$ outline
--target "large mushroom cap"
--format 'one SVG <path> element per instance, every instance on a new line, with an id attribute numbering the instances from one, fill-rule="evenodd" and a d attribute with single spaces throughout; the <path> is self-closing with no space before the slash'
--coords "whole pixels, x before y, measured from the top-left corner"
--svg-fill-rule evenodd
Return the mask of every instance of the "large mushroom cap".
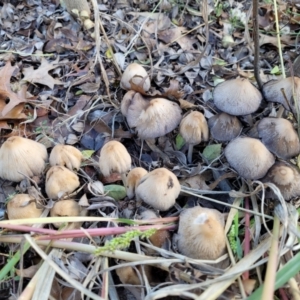
<path id="1" fill-rule="evenodd" d="M 275 161 L 274 157 L 263 144 L 259 140 L 251 138 L 245 137 L 238 137 L 230 142 L 225 149 L 225 154 L 226 158 L 229 163 L 237 172 L 241 176 L 247 179 L 258 179 L 263 177 L 274 163 Z"/>
<path id="2" fill-rule="evenodd" d="M 7 139 L 2 145 L 0 151 L 0 178 L 16 182 L 20 182 L 27 177 L 39 176 L 44 171 L 45 163 L 48 157 L 47 151 L 44 145 L 29 139 L 21 137 L 15 136 Z"/>
<path id="3" fill-rule="evenodd" d="M 264 118 L 259 122 L 257 127 L 259 138 L 261 138 L 264 145 L 272 152 L 277 156 L 284 159 L 288 159 L 294 157 L 300 153 L 300 145 L 299 138 L 297 133 L 294 129 L 292 125 L 288 120 L 281 118 L 269 118 Z"/>
<path id="4" fill-rule="evenodd" d="M 216 140 L 221 141 L 230 141 L 235 138 L 240 134 L 242 129 L 242 125 L 241 123 L 236 116 L 232 116 L 226 113 L 221 113 L 211 117 L 208 121 L 208 125 L 210 129 L 211 136 Z"/>
<path id="5" fill-rule="evenodd" d="M 225 253 L 226 241 L 224 227 L 224 219 L 222 214 L 218 211 L 214 209 L 203 208 L 198 206 L 186 209 L 182 211 L 179 218 L 178 239 L 178 248 L 181 253 L 191 258 L 198 259 L 215 260 Z"/>
<path id="6" fill-rule="evenodd" d="M 137 199 L 143 201 L 154 208 L 158 210 L 165 211 L 172 207 L 175 203 L 175 201 L 179 194 L 181 189 L 180 184 L 177 178 L 173 173 L 168 170 L 164 168 L 158 168 L 144 176 L 140 181 L 136 189 L 136 195 Z"/>
<path id="7" fill-rule="evenodd" d="M 148 174 L 147 170 L 143 169 L 145 168 L 138 167 L 136 168 L 134 168 L 128 173 L 126 183 L 127 181 L 127 188 L 126 190 L 128 198 L 131 199 L 133 198 L 135 194 L 135 190 L 141 178 L 147 174 Z"/>
<path id="8" fill-rule="evenodd" d="M 259 108 L 262 98 L 260 91 L 251 84 L 249 80 L 241 78 L 235 78 L 237 79 L 228 80 L 223 82 L 216 86 L 214 90 L 213 95 L 214 102 L 217 108 L 226 113 L 237 116 L 246 115 L 250 114 L 254 112 Z"/>

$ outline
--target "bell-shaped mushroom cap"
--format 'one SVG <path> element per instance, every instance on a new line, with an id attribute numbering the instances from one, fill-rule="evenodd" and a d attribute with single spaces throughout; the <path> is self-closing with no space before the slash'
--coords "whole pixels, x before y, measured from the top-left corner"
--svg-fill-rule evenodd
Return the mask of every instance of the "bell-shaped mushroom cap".
<path id="1" fill-rule="evenodd" d="M 127 181 L 127 188 L 126 190 L 128 198 L 131 199 L 133 198 L 135 194 L 135 190 L 141 178 L 147 174 L 148 174 L 147 170 L 143 169 L 145 168 L 138 167 L 133 169 L 128 173 L 126 183 Z"/>
<path id="2" fill-rule="evenodd" d="M 230 142 L 225 149 L 225 156 L 231 167 L 235 169 L 240 176 L 246 179 L 258 179 L 263 177 L 274 163 L 275 161 L 274 157 L 263 144 L 259 140 L 251 138 L 245 137 L 238 137 Z"/>
<path id="3" fill-rule="evenodd" d="M 44 209 L 41 209 L 37 208 L 35 200 L 27 194 L 16 194 L 7 204 L 7 210 L 8 218 L 11 220 L 16 219 L 37 218 L 42 214 L 43 210 Z"/>
<path id="4" fill-rule="evenodd" d="M 149 205 L 158 210 L 165 211 L 172 207 L 175 203 L 175 201 L 179 194 L 181 189 L 180 184 L 176 176 L 171 172 L 165 168 L 159 168 L 152 171 L 143 177 L 140 181 L 136 189 L 136 196 L 138 201 L 142 200 Z"/>
<path id="5" fill-rule="evenodd" d="M 120 84 L 121 88 L 127 90 L 131 90 L 134 88 L 131 84 L 131 82 L 135 84 L 135 85 L 139 85 L 143 83 L 142 87 L 145 92 L 149 90 L 150 88 L 150 79 L 145 69 L 140 65 L 136 63 L 132 63 L 127 66 L 127 67 L 122 75 Z"/>
<path id="6" fill-rule="evenodd" d="M 21 137 L 15 136 L 7 139 L 2 145 L 0 149 L 0 176 L 2 179 L 9 180 L 15 182 L 19 182 L 28 177 L 39 176 L 44 171 L 45 163 L 48 157 L 47 151 L 44 145 L 29 139 Z"/>
<path id="7" fill-rule="evenodd" d="M 136 127 L 138 134 L 141 139 L 149 139 L 163 136 L 171 131 L 177 127 L 181 120 L 181 109 L 177 103 L 167 100 L 163 98 L 156 98 L 150 101 L 146 109 L 142 111 L 138 120 L 137 119 Z"/>
<path id="8" fill-rule="evenodd" d="M 62 166 L 52 166 L 48 171 L 46 175 L 46 192 L 49 198 L 53 199 L 57 199 L 60 198 L 65 195 L 71 193 L 77 188 L 78 188 L 80 184 L 78 176 L 74 173 L 68 169 Z"/>
<path id="9" fill-rule="evenodd" d="M 188 144 L 190 144 L 194 145 L 198 144 L 202 141 L 207 141 L 209 138 L 209 132 L 207 123 L 205 118 L 203 114 L 197 111 L 193 111 L 186 116 L 181 120 L 179 130 L 181 135 Z"/>
<path id="10" fill-rule="evenodd" d="M 237 79 L 229 80 L 225 81 L 216 86 L 214 90 L 213 95 L 214 102 L 217 108 L 226 113 L 237 116 L 246 115 L 250 114 L 254 112 L 259 108 L 262 98 L 260 91 L 251 84 L 249 80 L 241 78 L 235 78 Z"/>
<path id="11" fill-rule="evenodd" d="M 281 118 L 274 118 L 268 117 L 262 119 L 258 124 L 257 128 L 259 137 L 267 148 L 277 156 L 284 159 L 288 159 L 294 157 L 300 153 L 300 144 L 298 135 L 294 129 L 292 125 L 288 120 Z"/>
<path id="12" fill-rule="evenodd" d="M 232 116 L 226 113 L 221 113 L 211 117 L 208 121 L 208 125 L 210 129 L 211 136 L 216 140 L 221 141 L 230 141 L 235 138 L 240 134 L 242 129 L 242 125 L 241 123 L 236 116 Z"/>
<path id="13" fill-rule="evenodd" d="M 74 170 L 78 170 L 80 167 L 81 162 L 83 157 L 80 151 L 76 148 L 72 146 L 68 145 L 56 145 L 52 150 L 50 155 L 49 160 L 51 166 L 64 166 L 71 170 L 76 169 Z"/>
<path id="14" fill-rule="evenodd" d="M 124 145 L 117 141 L 108 141 L 102 148 L 100 152 L 99 165 L 102 174 L 106 177 L 113 173 L 118 173 L 123 174 L 130 170 L 131 166 L 131 158 L 127 150 Z"/>
<path id="15" fill-rule="evenodd" d="M 199 206 L 186 209 L 182 211 L 179 218 L 178 239 L 178 248 L 181 253 L 189 257 L 196 259 L 215 260 L 224 254 L 226 247 L 226 241 L 224 227 L 224 219 L 222 214 L 218 211 L 214 209 L 203 208 Z"/>
<path id="16" fill-rule="evenodd" d="M 300 176 L 299 172 L 295 168 L 288 164 L 283 162 L 276 162 L 270 169 L 267 174 L 262 180 L 262 182 L 270 182 L 274 184 L 278 187 L 282 194 L 285 200 L 289 200 L 294 197 L 300 197 Z M 267 197 L 276 198 L 272 190 L 267 195 Z"/>

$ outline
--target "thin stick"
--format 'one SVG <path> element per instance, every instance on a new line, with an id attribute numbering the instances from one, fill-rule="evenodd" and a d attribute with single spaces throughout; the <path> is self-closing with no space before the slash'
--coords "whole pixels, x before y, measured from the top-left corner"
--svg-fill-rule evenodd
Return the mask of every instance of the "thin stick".
<path id="1" fill-rule="evenodd" d="M 194 145 L 190 144 L 189 145 L 188 152 L 188 156 L 187 157 L 188 163 L 192 163 L 192 157 Z"/>

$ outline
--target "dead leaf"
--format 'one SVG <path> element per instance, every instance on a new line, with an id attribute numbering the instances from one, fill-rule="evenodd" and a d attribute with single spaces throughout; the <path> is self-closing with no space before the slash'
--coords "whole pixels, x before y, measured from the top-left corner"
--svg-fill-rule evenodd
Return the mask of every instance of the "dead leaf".
<path id="1" fill-rule="evenodd" d="M 27 278 L 32 278 L 35 274 L 39 268 L 39 265 L 33 265 L 28 268 L 26 269 L 19 269 L 21 270 L 16 269 L 16 274 L 19 276 Z"/>

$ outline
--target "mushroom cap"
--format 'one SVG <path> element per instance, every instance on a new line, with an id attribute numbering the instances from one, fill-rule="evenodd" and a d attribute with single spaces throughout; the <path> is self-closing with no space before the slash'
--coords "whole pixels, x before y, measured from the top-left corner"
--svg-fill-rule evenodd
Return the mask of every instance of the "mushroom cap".
<path id="1" fill-rule="evenodd" d="M 141 200 L 154 208 L 158 210 L 165 211 L 172 207 L 175 203 L 175 201 L 179 194 L 181 189 L 180 184 L 176 176 L 171 172 L 165 168 L 159 168 L 152 171 L 143 177 L 140 181 L 136 189 L 136 196 L 137 200 Z"/>
<path id="2" fill-rule="evenodd" d="M 8 218 L 11 220 L 16 219 L 37 218 L 42 214 L 43 210 L 44 209 L 41 209 L 37 208 L 36 203 L 32 197 L 27 194 L 16 194 L 7 204 L 7 210 Z"/>
<path id="3" fill-rule="evenodd" d="M 274 163 L 275 161 L 274 157 L 268 150 L 261 141 L 252 138 L 246 137 L 238 137 L 230 142 L 225 149 L 225 156 L 230 165 L 234 168 L 241 177 L 248 179 L 258 179 L 264 177 L 267 172 Z"/>
<path id="4" fill-rule="evenodd" d="M 126 190 L 128 198 L 131 199 L 133 198 L 135 194 L 135 190 L 140 180 L 144 175 L 148 174 L 147 170 L 143 169 L 145 168 L 138 167 L 136 168 L 134 168 L 128 173 L 127 178 L 127 188 Z"/>
<path id="5" fill-rule="evenodd" d="M 288 120 L 281 118 L 274 118 L 268 117 L 264 118 L 259 122 L 257 127 L 259 138 L 261 138 L 263 144 L 272 152 L 277 156 L 284 159 L 289 159 L 299 154 L 300 152 L 300 145 L 299 138 L 297 133 L 294 129 L 292 125 Z"/>
<path id="6" fill-rule="evenodd" d="M 224 219 L 222 214 L 218 211 L 214 209 L 203 208 L 199 206 L 186 209 L 182 211 L 179 218 L 178 239 L 178 248 L 181 253 L 189 257 L 196 259 L 215 260 L 225 253 L 226 241 L 224 227 Z"/>
<path id="7" fill-rule="evenodd" d="M 201 143 L 201 141 L 207 141 L 209 138 L 209 131 L 207 123 L 205 118 L 203 114 L 197 111 L 193 111 L 186 116 L 181 120 L 179 130 L 181 135 L 188 144 L 192 144 L 193 145 Z"/>
<path id="8" fill-rule="evenodd" d="M 226 113 L 221 113 L 211 117 L 208 121 L 208 125 L 210 129 L 211 136 L 216 140 L 221 141 L 230 141 L 240 135 L 242 129 L 242 125 L 238 118 L 235 116 L 230 115 Z"/>
<path id="9" fill-rule="evenodd" d="M 47 161 L 48 156 L 46 148 L 43 144 L 36 142 L 32 140 L 16 136 L 14 136 L 7 139 L 2 145 L 0 149 L 0 176 L 2 179 L 9 180 L 15 182 L 19 182 L 27 177 L 40 176 L 44 170 L 46 159 Z"/>
<path id="10" fill-rule="evenodd" d="M 291 198 L 300 196 L 300 175 L 297 169 L 286 163 L 282 162 L 276 162 L 269 170 L 266 176 L 262 180 L 262 182 L 270 182 L 274 184 L 278 187 L 282 194 L 285 200 L 290 200 Z M 271 191 L 266 195 L 271 198 L 276 198 L 275 194 Z"/>
<path id="11" fill-rule="evenodd" d="M 108 141 L 102 148 L 100 152 L 99 165 L 102 174 L 106 177 L 115 172 L 121 174 L 125 173 L 130 170 L 131 166 L 131 158 L 127 150 L 124 145 L 117 141 Z"/>
<path id="12" fill-rule="evenodd" d="M 216 86 L 214 90 L 213 95 L 214 102 L 217 108 L 226 113 L 237 116 L 246 115 L 250 114 L 254 112 L 259 108 L 262 98 L 260 91 L 251 84 L 249 80 L 242 78 L 235 78 L 237 79 L 227 80 Z"/>
<path id="13" fill-rule="evenodd" d="M 146 93 L 150 88 L 150 79 L 145 69 L 140 65 L 136 63 L 132 63 L 127 66 L 127 67 L 122 75 L 120 85 L 122 89 L 129 90 L 133 89 L 133 88 L 130 83 L 131 80 L 134 84 L 139 85 L 145 77 L 145 79 L 143 85 L 143 89 Z"/>
<path id="14" fill-rule="evenodd" d="M 78 188 L 80 184 L 78 176 L 74 173 L 68 169 L 62 166 L 52 166 L 48 171 L 46 175 L 46 192 L 49 198 L 53 199 L 57 199 L 60 198 L 65 195 L 71 193 L 77 188 Z"/>
<path id="15" fill-rule="evenodd" d="M 64 166 L 71 170 L 79 170 L 81 162 L 83 157 L 81 152 L 76 148 L 72 146 L 68 145 L 56 145 L 52 150 L 50 155 L 49 160 L 51 166 Z"/>
<path id="16" fill-rule="evenodd" d="M 136 123 L 136 128 L 138 132 L 139 137 L 143 139 L 149 139 L 163 136 L 173 130 L 177 127 L 181 120 L 181 109 L 177 103 L 167 100 L 163 98 L 156 98 L 150 101 L 146 109 L 142 111 Z"/>

